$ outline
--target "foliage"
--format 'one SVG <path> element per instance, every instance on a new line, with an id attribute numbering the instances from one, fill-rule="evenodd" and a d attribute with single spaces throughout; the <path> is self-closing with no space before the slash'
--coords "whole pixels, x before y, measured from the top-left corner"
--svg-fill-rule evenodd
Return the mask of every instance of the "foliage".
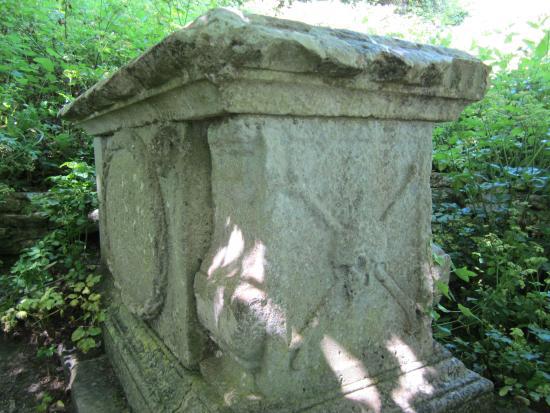
<path id="1" fill-rule="evenodd" d="M 211 6 L 231 4 L 229 0 L 216 1 L 124 0 L 45 0 L 38 2 L 31 0 L 0 0 L 0 9 L 3 15 L 0 26 L 0 180 L 19 189 L 43 186 L 45 177 L 60 173 L 58 166 L 69 159 L 92 162 L 93 157 L 89 138 L 66 122 L 57 119 L 57 113 L 63 105 L 96 82 L 136 56 L 172 31 L 196 17 Z"/>
<path id="2" fill-rule="evenodd" d="M 13 188 L 1 182 L 0 183 L 0 205 L 1 205 L 5 202 L 5 198 L 9 193 L 13 192 Z"/>
<path id="3" fill-rule="evenodd" d="M 32 330 L 37 329 L 41 331 L 59 327 L 59 323 L 67 323 L 73 330 L 72 339 L 81 350 L 86 352 L 99 344 L 98 337 L 100 333 L 99 324 L 104 318 L 100 305 L 101 296 L 95 289 L 101 278 L 92 272 L 95 268 L 94 254 L 88 251 L 86 240 L 88 228 L 87 214 L 97 206 L 93 168 L 84 163 L 70 162 L 61 165 L 70 171 L 65 175 L 52 177 L 53 186 L 48 193 L 33 200 L 35 207 L 47 215 L 56 228 L 33 246 L 25 250 L 11 269 L 10 275 L 0 278 L 1 291 L 0 296 L 0 318 L 4 332 L 12 331 L 22 324 Z"/>
<path id="4" fill-rule="evenodd" d="M 472 368 L 495 382 L 500 396 L 512 397 L 525 404 L 537 403 L 550 404 L 550 285 L 548 255 L 550 247 L 549 205 L 550 201 L 549 171 L 550 165 L 549 119 L 550 115 L 550 61 L 548 57 L 548 32 L 539 44 L 528 43 L 530 51 L 519 63 L 517 69 L 507 70 L 510 56 L 500 56 L 501 70 L 493 80 L 493 85 L 484 100 L 467 108 L 458 121 L 439 128 L 435 134 L 434 169 L 447 179 L 453 191 L 452 197 L 434 205 L 434 239 L 452 254 L 455 266 L 451 289 L 453 296 L 449 296 L 436 315 L 436 336 Z M 495 54 L 482 50 L 487 56 Z"/>
<path id="5" fill-rule="evenodd" d="M 37 356 L 46 358 L 51 352 L 52 345 L 69 336 L 83 352 L 100 345 L 100 323 L 104 317 L 97 288 L 100 278 L 95 272 L 96 253 L 87 247 L 88 214 L 96 205 L 93 175 L 93 152 L 90 138 L 69 123 L 60 120 L 56 115 L 62 106 L 164 37 L 212 7 L 237 3 L 230 0 L 185 1 L 181 0 L 31 0 L 0 0 L 2 15 L 0 22 L 0 204 L 8 192 L 16 190 L 43 190 L 51 187 L 47 196 L 36 201 L 36 206 L 50 218 L 56 229 L 23 253 L 8 274 L 0 274 L 0 326 L 6 331 L 24 329 L 39 333 L 42 340 Z M 46 411 L 54 400 L 46 394 L 38 408 Z"/>
<path id="6" fill-rule="evenodd" d="M 437 19 L 440 20 L 443 25 L 451 26 L 460 24 L 468 14 L 460 5 L 457 0 L 372 0 L 372 4 L 383 4 L 381 5 L 391 4 L 397 6 L 400 13 L 413 13 L 431 20 Z"/>
<path id="7" fill-rule="evenodd" d="M 466 10 L 461 6 L 458 0 L 339 0 L 343 3 L 348 4 L 357 4 L 363 2 L 372 5 L 390 6 L 395 6 L 395 11 L 400 14 L 413 14 L 422 17 L 427 20 L 436 21 L 444 26 L 452 26 L 460 24 L 468 14 Z M 277 7 L 281 8 L 292 5 L 295 0 L 278 0 Z M 312 0 L 296 0 L 302 2 L 307 2 Z"/>

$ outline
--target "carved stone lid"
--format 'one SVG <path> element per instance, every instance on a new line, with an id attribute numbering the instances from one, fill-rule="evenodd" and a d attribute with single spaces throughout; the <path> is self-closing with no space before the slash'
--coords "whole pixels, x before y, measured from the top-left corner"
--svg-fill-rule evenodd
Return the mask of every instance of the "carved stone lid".
<path id="1" fill-rule="evenodd" d="M 303 23 L 250 14 L 244 14 L 226 9 L 214 9 L 179 31 L 172 34 L 108 78 L 98 83 L 61 110 L 60 115 L 73 120 L 90 119 L 197 81 L 206 81 L 217 86 L 234 81 L 298 83 L 323 85 L 350 90 L 430 97 L 462 101 L 462 105 L 482 98 L 487 86 L 488 67 L 475 58 L 461 51 L 408 42 L 401 40 L 362 34 L 351 31 L 311 26 Z M 225 107 L 220 110 L 232 112 Z M 248 113 L 258 113 L 251 109 Z"/>

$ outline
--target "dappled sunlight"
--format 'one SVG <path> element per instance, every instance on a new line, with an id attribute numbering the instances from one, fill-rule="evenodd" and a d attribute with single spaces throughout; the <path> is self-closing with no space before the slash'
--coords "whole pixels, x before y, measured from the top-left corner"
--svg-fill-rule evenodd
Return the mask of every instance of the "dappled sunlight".
<path id="1" fill-rule="evenodd" d="M 362 362 L 351 354 L 341 345 L 335 340 L 326 334 L 321 341 L 320 346 L 325 358 L 331 369 L 339 381 L 345 398 L 364 406 L 369 407 L 372 411 L 377 413 L 381 412 L 382 405 L 379 392 L 373 382 L 368 376 L 366 368 Z M 363 389 L 345 395 L 345 386 L 356 382 L 361 380 Z"/>
<path id="2" fill-rule="evenodd" d="M 244 244 L 245 246 L 244 237 L 242 231 L 235 225 L 232 231 L 228 242 L 223 260 L 221 266 L 224 267 L 230 264 L 238 259 L 241 255 L 244 250 Z"/>
<path id="3" fill-rule="evenodd" d="M 216 327 L 218 327 L 219 323 L 219 319 L 221 314 L 223 310 L 224 302 L 224 295 L 225 287 L 223 286 L 217 286 L 216 291 L 213 302 L 214 312 L 214 319 Z"/>
<path id="4" fill-rule="evenodd" d="M 241 278 L 249 280 L 252 280 L 257 283 L 263 284 L 264 280 L 265 273 L 264 269 L 265 263 L 265 253 L 266 249 L 264 245 L 261 241 L 256 241 L 255 245 L 251 250 L 244 258 L 242 262 L 242 269 Z"/>
<path id="5" fill-rule="evenodd" d="M 245 282 L 241 282 L 236 287 L 231 299 L 232 301 L 237 300 L 244 303 L 251 304 L 262 301 L 266 300 L 266 293 L 262 290 L 250 284 Z"/>
<path id="6" fill-rule="evenodd" d="M 212 263 L 208 269 L 207 274 L 209 277 L 218 269 L 229 265 L 239 259 L 244 250 L 245 243 L 242 231 L 235 224 L 230 235 L 227 245 L 218 250 L 213 259 Z"/>
<path id="7" fill-rule="evenodd" d="M 202 321 L 211 333 L 211 337 L 221 349 L 230 353 L 245 371 L 258 368 L 261 362 L 267 336 L 286 338 L 286 312 L 266 293 L 265 286 L 266 247 L 263 241 L 247 236 L 246 231 L 241 230 L 241 226 L 233 221 L 232 216 L 221 220 L 223 227 L 211 261 L 204 264 L 208 267 L 203 302 L 199 297 L 198 306 L 205 310 L 202 314 Z"/>
<path id="8" fill-rule="evenodd" d="M 416 411 L 412 405 L 415 398 L 420 394 L 426 394 L 431 395 L 435 391 L 433 387 L 424 376 L 427 371 L 431 373 L 434 369 L 409 369 L 404 366 L 414 366 L 420 367 L 422 365 L 409 346 L 398 337 L 392 337 L 386 344 L 388 350 L 396 359 L 401 370 L 402 374 L 399 378 L 397 385 L 398 387 L 393 390 L 391 394 L 393 401 L 406 412 L 415 413 Z"/>

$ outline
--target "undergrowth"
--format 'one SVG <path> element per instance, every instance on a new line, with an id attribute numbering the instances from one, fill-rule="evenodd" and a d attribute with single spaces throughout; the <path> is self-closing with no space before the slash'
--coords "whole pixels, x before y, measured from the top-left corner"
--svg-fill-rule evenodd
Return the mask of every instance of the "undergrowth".
<path id="1" fill-rule="evenodd" d="M 459 120 L 436 129 L 433 169 L 448 183 L 450 193 L 434 204 L 433 238 L 451 254 L 455 267 L 450 289 L 441 288 L 446 298 L 436 311 L 435 335 L 472 369 L 494 381 L 499 395 L 529 405 L 550 406 L 550 284 L 548 259 L 550 247 L 550 188 L 549 184 L 550 154 L 550 71 L 547 34 L 539 44 L 529 43 L 529 54 L 521 59 L 515 70 L 502 70 L 494 77 L 492 86 L 483 100 L 466 108 Z M 507 64 L 506 59 L 498 59 L 504 69 Z"/>
<path id="2" fill-rule="evenodd" d="M 61 166 L 69 170 L 68 174 L 52 177 L 53 186 L 46 194 L 34 198 L 33 202 L 49 219 L 56 228 L 31 247 L 23 251 L 9 273 L 0 278 L 0 320 L 3 331 L 8 333 L 21 328 L 39 333 L 42 338 L 41 346 L 46 348 L 69 335 L 78 347 L 85 352 L 99 345 L 100 323 L 105 318 L 100 305 L 100 295 L 95 289 L 101 278 L 95 271 L 97 264 L 97 251 L 89 249 L 86 239 L 90 226 L 87 216 L 97 205 L 93 168 L 83 162 L 68 162 Z"/>

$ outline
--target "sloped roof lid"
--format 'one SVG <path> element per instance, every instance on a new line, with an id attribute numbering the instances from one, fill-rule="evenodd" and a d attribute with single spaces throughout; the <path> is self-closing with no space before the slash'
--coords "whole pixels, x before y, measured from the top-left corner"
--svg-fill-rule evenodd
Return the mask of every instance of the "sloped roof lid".
<path id="1" fill-rule="evenodd" d="M 183 84 L 206 78 L 214 83 L 239 78 L 239 70 L 246 69 L 313 75 L 335 82 L 341 81 L 342 87 L 370 90 L 389 90 L 413 94 L 471 101 L 481 99 L 487 86 L 488 67 L 466 53 L 456 50 L 408 42 L 401 40 L 363 34 L 351 31 L 311 26 L 303 23 L 250 14 L 244 14 L 226 9 L 214 9 L 184 28 L 172 34 L 123 67 L 109 78 L 99 82 L 61 110 L 60 115 L 69 119 L 79 120 L 104 111 L 126 100 L 139 98 L 146 91 L 156 90 L 169 83 Z"/>

